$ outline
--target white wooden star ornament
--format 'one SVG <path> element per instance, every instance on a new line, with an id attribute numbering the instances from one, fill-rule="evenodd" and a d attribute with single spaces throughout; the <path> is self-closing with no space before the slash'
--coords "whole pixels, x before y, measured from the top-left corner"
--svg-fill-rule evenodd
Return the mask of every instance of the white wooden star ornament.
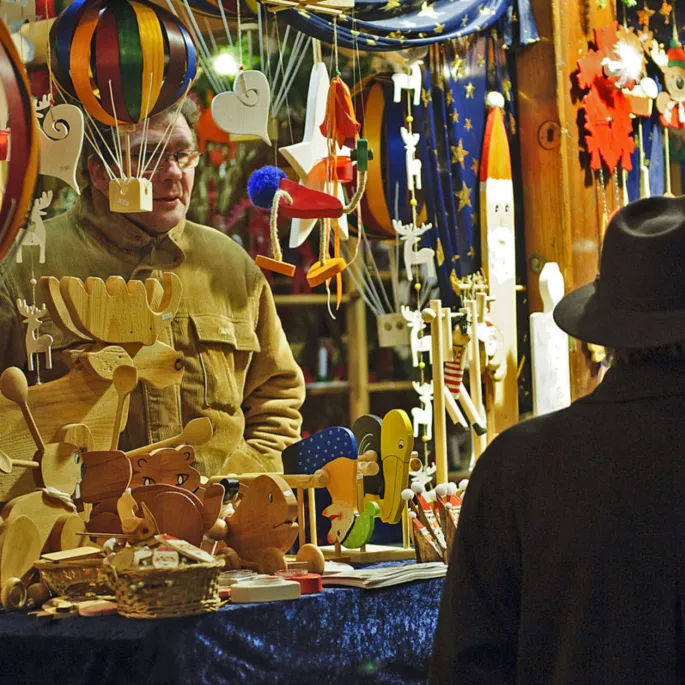
<path id="1" fill-rule="evenodd" d="M 280 148 L 281 153 L 296 172 L 301 184 L 305 184 L 309 173 L 317 163 L 328 156 L 327 138 L 321 133 L 320 127 L 324 120 L 330 81 L 327 69 L 323 62 L 317 62 L 312 69 L 309 86 L 303 140 L 299 143 Z M 303 244 L 319 219 L 293 219 L 291 226 L 289 245 L 293 249 Z M 337 221 L 342 238 L 347 239 L 349 235 L 346 216 L 342 215 Z M 337 156 L 350 156 L 350 150 L 346 147 L 337 147 Z M 342 188 L 339 183 L 338 188 L 338 197 L 344 205 L 345 201 Z"/>

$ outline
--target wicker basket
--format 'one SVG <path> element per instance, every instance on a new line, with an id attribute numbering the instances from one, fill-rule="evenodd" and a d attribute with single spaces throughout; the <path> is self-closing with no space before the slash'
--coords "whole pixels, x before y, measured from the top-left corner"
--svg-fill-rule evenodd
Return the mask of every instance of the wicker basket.
<path id="1" fill-rule="evenodd" d="M 58 596 L 79 596 L 109 594 L 113 592 L 106 569 L 103 565 L 103 558 L 86 559 L 57 562 L 42 560 L 36 562 L 35 566 L 39 571 L 41 579 L 48 587 L 51 592 Z"/>
<path id="2" fill-rule="evenodd" d="M 114 569 L 108 568 L 109 581 L 115 592 L 119 615 L 131 618 L 169 618 L 209 613 L 218 609 L 220 604 L 219 591 L 219 576 L 224 564 L 222 560 L 212 564 L 204 563 L 181 566 L 176 569 L 157 569 L 153 568 L 133 569 L 118 572 Z"/>

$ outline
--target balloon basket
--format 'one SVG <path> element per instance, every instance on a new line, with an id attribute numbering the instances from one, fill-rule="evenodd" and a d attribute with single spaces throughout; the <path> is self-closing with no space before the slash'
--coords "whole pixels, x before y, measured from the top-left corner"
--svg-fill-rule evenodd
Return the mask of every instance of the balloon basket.
<path id="1" fill-rule="evenodd" d="M 110 211 L 120 213 L 143 212 L 152 211 L 153 205 L 153 194 L 151 180 L 143 178 L 134 178 L 131 177 L 123 179 L 114 179 L 110 181 L 109 188 L 109 197 Z"/>

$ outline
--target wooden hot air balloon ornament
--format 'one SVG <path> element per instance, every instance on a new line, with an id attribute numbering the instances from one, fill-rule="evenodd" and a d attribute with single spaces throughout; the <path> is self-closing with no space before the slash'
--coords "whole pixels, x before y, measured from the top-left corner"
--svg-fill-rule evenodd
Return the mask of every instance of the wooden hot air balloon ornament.
<path id="1" fill-rule="evenodd" d="M 517 352 L 516 319 L 514 201 L 510 153 L 503 112 L 504 98 L 500 93 L 491 92 L 487 95 L 486 102 L 490 109 L 486 122 L 480 166 L 480 196 L 482 264 L 492 298 L 491 311 L 494 324 L 503 333 L 506 363 L 506 374 L 503 380 L 494 386 L 494 428 L 498 433 L 518 421 Z"/>
<path id="2" fill-rule="evenodd" d="M 151 154 L 147 155 L 145 123 L 141 144 L 141 152 L 134 165 L 130 137 L 137 124 L 173 106 L 186 96 L 196 75 L 197 55 L 189 33 L 176 16 L 147 0 L 74 0 L 56 19 L 50 31 L 52 76 L 59 88 L 83 107 L 91 125 L 93 139 L 105 149 L 98 151 L 110 176 L 110 210 L 117 212 L 139 212 L 152 210 L 152 187 L 149 177 L 161 159 L 172 125 Z M 92 119 L 114 129 L 113 150 L 92 123 Z"/>

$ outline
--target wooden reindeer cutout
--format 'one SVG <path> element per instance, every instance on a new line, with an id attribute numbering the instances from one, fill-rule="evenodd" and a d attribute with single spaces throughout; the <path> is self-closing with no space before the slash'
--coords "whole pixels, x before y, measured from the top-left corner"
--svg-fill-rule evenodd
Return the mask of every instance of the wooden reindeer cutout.
<path id="1" fill-rule="evenodd" d="M 408 189 L 411 193 L 415 189 L 422 190 L 422 182 L 421 178 L 422 164 L 421 160 L 415 157 L 415 153 L 420 137 L 420 133 L 414 133 L 410 134 L 404 126 L 400 130 L 403 142 L 405 142 L 407 178 Z"/>
<path id="2" fill-rule="evenodd" d="M 416 250 L 415 248 L 418 244 L 422 235 L 432 228 L 432 224 L 424 224 L 418 227 L 413 224 L 402 225 L 401 221 L 397 220 L 392 220 L 393 227 L 400 236 L 404 246 L 404 258 L 406 271 L 408 280 L 412 280 L 412 266 L 418 266 L 422 264 L 426 264 L 428 271 L 429 278 L 435 278 L 434 256 L 436 254 L 432 248 L 423 248 Z"/>
<path id="3" fill-rule="evenodd" d="M 18 311 L 24 318 L 24 322 L 27 326 L 25 341 L 29 371 L 34 371 L 34 357 L 44 352 L 46 360 L 46 369 L 52 369 L 52 361 L 51 346 L 53 342 L 52 336 L 46 334 L 39 336 L 38 331 L 41 324 L 41 318 L 48 312 L 44 304 L 41 310 L 34 305 L 28 305 L 25 300 L 17 299 L 17 305 Z"/>
<path id="4" fill-rule="evenodd" d="M 39 263 L 44 265 L 46 254 L 46 230 L 43 222 L 43 218 L 46 214 L 45 210 L 49 207 L 53 197 L 53 191 L 43 192 L 40 199 L 36 198 L 33 203 L 30 218 L 30 226 L 17 235 L 16 242 L 19 246 L 16 258 L 17 263 L 23 263 L 23 248 L 30 246 L 38 246 L 40 251 L 39 254 Z"/>
<path id="5" fill-rule="evenodd" d="M 419 437 L 419 425 L 426 425 L 426 435 L 428 440 L 432 439 L 432 432 L 433 414 L 432 410 L 433 390 L 433 386 L 432 382 L 420 384 L 413 380 L 412 385 L 418 394 L 422 406 L 412 408 L 411 412 L 413 420 L 413 431 L 414 437 Z"/>
<path id="6" fill-rule="evenodd" d="M 412 355 L 412 362 L 414 367 L 418 367 L 420 359 L 418 355 L 422 352 L 427 352 L 432 363 L 432 354 L 431 335 L 420 335 L 426 325 L 421 316 L 421 312 L 417 311 L 413 311 L 408 307 L 402 304 L 401 312 L 408 324 L 410 331 L 410 343 Z"/>
<path id="7" fill-rule="evenodd" d="M 397 73 L 392 76 L 394 87 L 394 95 L 393 99 L 395 103 L 400 103 L 402 98 L 402 90 L 408 90 L 413 91 L 413 104 L 416 108 L 420 103 L 421 91 L 421 64 L 424 63 L 420 60 L 411 62 L 408 66 L 411 73 Z"/>

